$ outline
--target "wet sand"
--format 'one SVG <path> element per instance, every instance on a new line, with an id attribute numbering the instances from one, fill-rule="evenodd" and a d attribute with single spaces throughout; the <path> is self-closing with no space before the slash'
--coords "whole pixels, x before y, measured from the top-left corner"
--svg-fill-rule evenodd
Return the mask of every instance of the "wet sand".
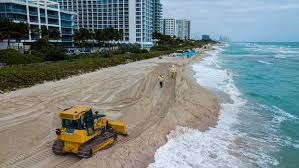
<path id="1" fill-rule="evenodd" d="M 77 168 L 82 167 L 105 167 L 109 168 L 128 167 L 145 167 L 154 160 L 154 153 L 160 146 L 166 143 L 166 136 L 177 126 L 186 126 L 205 130 L 217 123 L 219 107 L 216 97 L 200 86 L 193 80 L 187 67 L 188 63 L 201 58 L 202 55 L 188 59 L 176 58 L 164 56 L 163 59 L 155 58 L 113 67 L 55 82 L 50 82 L 32 87 L 0 95 L 0 167 L 71 167 Z M 52 154 L 51 147 L 55 137 L 55 128 L 60 127 L 60 120 L 58 114 L 62 109 L 79 105 L 86 105 L 90 106 L 111 118 L 127 122 L 129 126 L 129 136 L 125 137 L 119 136 L 118 141 L 114 146 L 98 153 L 90 159 L 79 159 L 73 155 L 59 156 Z M 178 72 L 175 80 L 167 76 L 169 68 L 173 63 L 177 64 Z M 161 89 L 158 82 L 158 77 L 161 73 L 166 76 L 165 87 Z"/>

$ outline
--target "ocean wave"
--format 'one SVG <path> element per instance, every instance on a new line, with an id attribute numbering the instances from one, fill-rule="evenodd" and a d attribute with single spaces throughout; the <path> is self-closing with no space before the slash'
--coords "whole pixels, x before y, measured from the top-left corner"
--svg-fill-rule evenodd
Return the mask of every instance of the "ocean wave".
<path id="1" fill-rule="evenodd" d="M 221 68 L 217 56 L 221 51 L 218 50 L 209 52 L 210 57 L 206 57 L 200 62 L 193 65 L 193 70 L 196 72 L 194 76 L 197 80 L 198 83 L 213 90 L 213 89 L 220 90 L 229 96 L 232 101 L 231 103 L 222 103 L 218 124 L 214 127 L 202 133 L 200 130 L 183 127 L 179 127 L 168 135 L 168 142 L 163 146 L 159 148 L 155 155 L 155 162 L 149 165 L 149 168 L 160 168 L 168 167 L 177 168 L 181 167 L 192 168 L 203 167 L 207 168 L 222 167 L 268 167 L 268 165 L 277 165 L 278 161 L 267 154 L 261 146 L 255 147 L 257 146 L 246 139 L 252 138 L 234 127 L 242 122 L 239 118 L 239 115 L 242 111 L 247 103 L 247 100 L 242 98 L 242 94 L 235 85 L 233 80 L 232 73 L 225 69 Z M 252 152 L 251 148 L 257 149 Z"/>
<path id="2" fill-rule="evenodd" d="M 166 145 L 162 146 L 155 154 L 155 163 L 150 164 L 148 168 L 163 168 L 167 167 L 176 168 L 194 168 L 203 167 L 207 168 L 222 167 L 229 167 L 236 168 L 243 164 L 238 157 L 230 154 L 231 149 L 230 145 L 233 141 L 233 136 L 231 132 L 226 132 L 221 129 L 212 129 L 208 131 L 203 133 L 198 130 L 184 127 L 178 127 L 176 130 L 172 131 L 168 137 L 168 141 Z M 245 165 L 242 166 L 245 167 Z"/>
<path id="3" fill-rule="evenodd" d="M 280 128 L 283 124 L 292 122 L 293 123 L 298 123 L 298 117 L 295 116 L 275 106 L 270 106 L 262 104 L 256 103 L 252 104 L 250 103 L 245 106 L 246 116 L 245 120 L 242 124 L 237 127 L 239 127 L 247 132 L 247 139 L 249 143 L 254 144 L 259 148 L 251 151 L 254 152 L 266 150 L 269 153 L 274 153 L 278 152 L 282 147 L 289 146 L 293 146 L 297 144 L 292 138 L 282 133 Z M 246 118 L 254 118 L 254 120 L 246 120 Z"/>
<path id="4" fill-rule="evenodd" d="M 278 58 L 283 59 L 288 58 L 286 56 L 281 54 L 278 54 L 274 56 L 274 58 Z"/>
<path id="5" fill-rule="evenodd" d="M 299 141 L 295 141 L 293 144 L 293 148 L 294 147 L 298 149 L 299 149 Z"/>
<path id="6" fill-rule="evenodd" d="M 276 106 L 272 106 L 271 109 L 271 111 L 275 112 L 274 113 L 274 117 L 275 115 L 274 120 L 275 120 L 279 123 L 283 122 L 284 121 L 291 121 L 296 122 L 298 121 L 298 117 L 295 116 L 281 109 Z"/>
<path id="7" fill-rule="evenodd" d="M 268 61 L 258 60 L 257 62 L 264 64 L 270 65 L 274 63 L 266 62 Z"/>
<path id="8" fill-rule="evenodd" d="M 299 48 L 297 47 L 292 46 L 288 46 L 281 44 L 280 46 L 278 45 L 263 44 L 259 43 L 254 44 L 248 43 L 243 43 L 242 46 L 243 46 L 243 50 L 251 53 L 253 52 L 259 55 L 261 54 L 276 55 L 283 55 L 283 57 L 292 55 L 297 54 L 299 53 Z M 279 58 L 278 56 L 277 58 Z"/>
<path id="9" fill-rule="evenodd" d="M 299 52 L 299 51 L 293 50 L 279 50 L 276 52 L 283 54 L 298 54 Z"/>

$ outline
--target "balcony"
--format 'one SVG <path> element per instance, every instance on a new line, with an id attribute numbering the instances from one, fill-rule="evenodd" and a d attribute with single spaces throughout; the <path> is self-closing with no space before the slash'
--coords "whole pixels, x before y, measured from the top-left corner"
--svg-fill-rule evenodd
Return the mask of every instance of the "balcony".
<path id="1" fill-rule="evenodd" d="M 62 42 L 72 42 L 73 40 L 73 38 L 71 37 L 63 37 L 61 38 Z"/>
<path id="2" fill-rule="evenodd" d="M 48 21 L 48 24 L 56 25 L 60 25 L 59 24 L 58 22 Z"/>
<path id="3" fill-rule="evenodd" d="M 48 18 L 57 19 L 59 19 L 58 16 L 59 15 L 51 14 L 47 14 Z"/>
<path id="4" fill-rule="evenodd" d="M 30 11 L 29 14 L 31 16 L 38 16 L 38 13 L 36 12 Z"/>
<path id="5" fill-rule="evenodd" d="M 27 15 L 26 10 L 18 9 L 13 9 L 12 12 L 14 13 L 21 14 L 25 14 L 26 16 L 26 13 Z"/>
<path id="6" fill-rule="evenodd" d="M 26 0 L 16 0 L 17 2 L 21 2 L 26 3 Z"/>
<path id="7" fill-rule="evenodd" d="M 62 36 L 72 36 L 74 34 L 71 32 L 62 32 L 62 34 L 61 32 Z"/>
<path id="8" fill-rule="evenodd" d="M 67 24 L 61 24 L 61 27 L 64 28 L 73 28 L 73 25 Z"/>
<path id="9" fill-rule="evenodd" d="M 61 20 L 70 21 L 72 21 L 72 18 L 70 17 L 62 17 L 61 15 Z"/>
<path id="10" fill-rule="evenodd" d="M 38 18 L 36 17 L 30 17 L 30 22 L 37 23 L 38 23 Z"/>

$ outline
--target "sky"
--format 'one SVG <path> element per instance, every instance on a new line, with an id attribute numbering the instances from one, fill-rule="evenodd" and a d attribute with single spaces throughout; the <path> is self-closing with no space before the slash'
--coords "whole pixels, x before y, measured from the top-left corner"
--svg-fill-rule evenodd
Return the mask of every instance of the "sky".
<path id="1" fill-rule="evenodd" d="M 201 34 L 209 34 L 214 39 L 218 39 L 220 35 L 225 35 L 230 37 L 234 41 L 265 42 L 299 42 L 299 0 L 161 0 L 163 7 L 163 18 L 169 18 L 186 19 L 191 20 L 191 34 L 192 38 L 201 38 Z"/>

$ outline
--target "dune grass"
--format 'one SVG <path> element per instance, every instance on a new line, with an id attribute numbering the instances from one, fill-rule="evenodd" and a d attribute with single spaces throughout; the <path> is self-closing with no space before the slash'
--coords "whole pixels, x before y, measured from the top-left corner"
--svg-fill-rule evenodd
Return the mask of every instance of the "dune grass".
<path id="1" fill-rule="evenodd" d="M 53 62 L 48 62 L 28 64 L 24 65 L 16 65 L 4 67 L 0 68 L 0 92 L 6 92 L 22 88 L 28 87 L 48 81 L 53 81 L 67 78 L 67 77 L 81 74 L 98 70 L 98 69 L 105 68 L 136 61 L 155 57 L 173 52 L 175 50 L 168 50 L 166 51 L 152 51 L 148 53 L 134 53 L 113 55 L 108 57 L 103 57 L 103 55 L 91 54 L 89 56 L 66 60 Z"/>

